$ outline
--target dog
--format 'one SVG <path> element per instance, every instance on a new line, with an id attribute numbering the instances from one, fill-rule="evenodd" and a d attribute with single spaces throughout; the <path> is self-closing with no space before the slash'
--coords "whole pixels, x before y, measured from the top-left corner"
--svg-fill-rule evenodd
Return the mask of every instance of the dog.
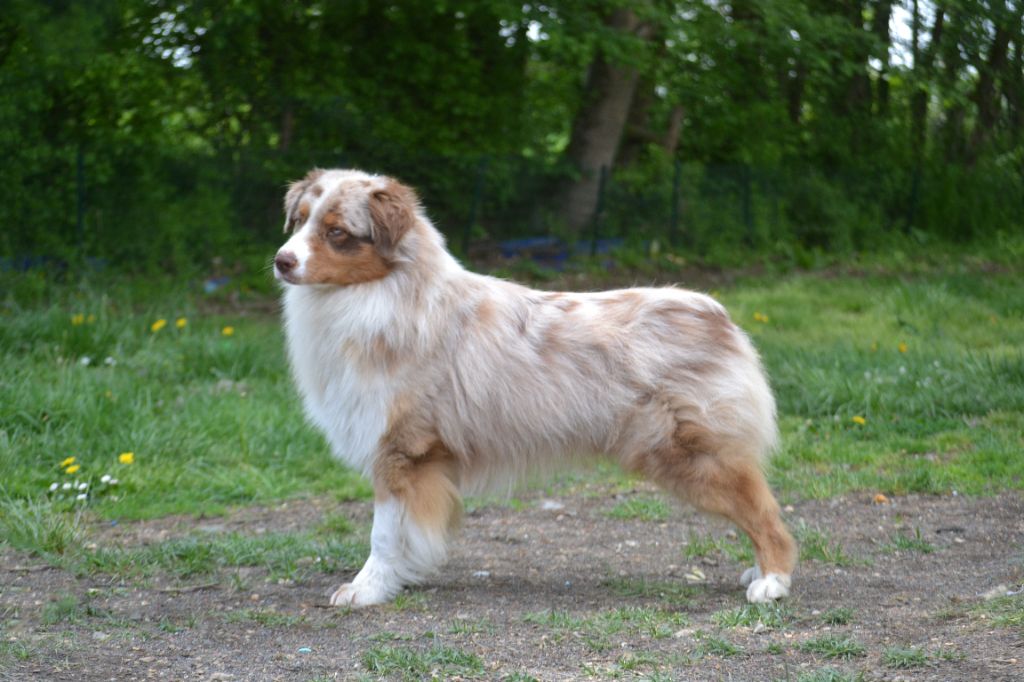
<path id="1" fill-rule="evenodd" d="M 370 556 L 355 578 L 332 593 L 331 605 L 362 607 L 388 602 L 406 586 L 422 582 L 443 564 L 450 535 L 460 520 L 462 494 L 511 485 L 529 472 L 579 458 L 610 457 L 700 510 L 729 519 L 752 538 L 757 563 L 739 578 L 752 604 L 787 597 L 797 550 L 762 471 L 763 462 L 778 441 L 774 399 L 753 344 L 712 297 L 677 288 L 637 288 L 597 293 L 549 293 L 465 270 L 448 251 L 413 190 L 394 179 L 353 170 L 315 170 L 288 188 L 285 199 L 287 241 L 274 258 L 274 275 L 283 285 L 283 314 L 289 361 L 309 420 L 324 432 L 335 456 L 373 482 L 374 506 Z"/>

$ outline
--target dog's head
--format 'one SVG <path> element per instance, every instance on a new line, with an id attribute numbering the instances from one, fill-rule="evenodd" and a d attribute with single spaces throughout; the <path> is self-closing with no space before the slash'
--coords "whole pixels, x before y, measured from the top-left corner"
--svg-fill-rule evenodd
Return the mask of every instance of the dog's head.
<path id="1" fill-rule="evenodd" d="M 349 170 L 315 170 L 290 186 L 285 197 L 285 232 L 292 235 L 277 253 L 274 262 L 275 278 L 296 286 L 311 284 L 345 286 L 377 280 L 387 276 L 403 258 L 402 249 L 403 239 L 416 224 L 419 205 L 415 192 L 393 179 Z"/>

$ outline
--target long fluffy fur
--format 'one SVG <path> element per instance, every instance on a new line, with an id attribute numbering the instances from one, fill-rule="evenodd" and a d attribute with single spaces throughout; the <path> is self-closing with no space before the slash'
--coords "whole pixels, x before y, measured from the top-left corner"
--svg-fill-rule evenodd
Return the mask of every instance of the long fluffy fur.
<path id="1" fill-rule="evenodd" d="M 777 441 L 774 401 L 756 353 L 746 335 L 730 321 L 724 308 L 708 296 L 676 288 L 643 288 L 597 293 L 547 293 L 466 271 L 453 259 L 412 193 L 392 180 L 350 170 L 314 173 L 288 191 L 288 222 L 296 231 L 281 251 L 299 255 L 297 268 L 277 275 L 286 280 L 284 308 L 289 357 L 309 417 L 327 435 L 335 455 L 374 481 L 377 509 L 371 558 L 363 572 L 334 595 L 333 602 L 360 605 L 387 600 L 403 585 L 423 579 L 443 561 L 447 531 L 457 519 L 460 493 L 510 485 L 525 474 L 576 457 L 609 456 L 711 512 L 726 515 L 756 536 L 741 515 L 765 519 L 781 557 L 746 577 L 759 584 L 761 601 L 783 595 L 792 569 L 792 540 L 777 521 L 777 508 L 760 475 L 761 462 Z M 341 245 L 325 246 L 324 217 L 331 213 L 346 230 Z M 364 281 L 352 281 L 339 270 L 373 274 Z M 377 250 L 356 250 L 352 244 L 372 242 Z M 737 504 L 751 509 L 731 513 Z"/>

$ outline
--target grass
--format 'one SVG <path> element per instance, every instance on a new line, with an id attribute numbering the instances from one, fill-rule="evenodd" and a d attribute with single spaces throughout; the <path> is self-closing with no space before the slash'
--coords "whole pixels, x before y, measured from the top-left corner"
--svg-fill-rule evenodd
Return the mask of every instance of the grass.
<path id="1" fill-rule="evenodd" d="M 602 586 L 606 587 L 618 595 L 626 597 L 637 597 L 655 599 L 661 603 L 678 607 L 689 604 L 694 596 L 700 591 L 696 588 L 683 583 L 656 581 L 624 577 L 611 577 L 601 582 Z"/>
<path id="2" fill-rule="evenodd" d="M 865 678 L 864 673 L 860 672 L 853 673 L 842 671 L 831 667 L 827 667 L 814 671 L 801 673 L 795 680 L 797 682 L 864 682 Z M 792 682 L 788 678 L 785 682 Z"/>
<path id="3" fill-rule="evenodd" d="M 920 528 L 915 528 L 914 536 L 910 536 L 900 533 L 894 534 L 887 545 L 883 546 L 883 550 L 888 552 L 903 551 L 929 554 L 935 552 L 935 546 L 923 538 L 921 533 Z"/>
<path id="4" fill-rule="evenodd" d="M 740 627 L 747 627 L 752 628 L 760 624 L 769 629 L 782 629 L 793 618 L 787 606 L 780 603 L 771 603 L 769 604 L 748 604 L 732 609 L 719 611 L 711 615 L 712 622 L 721 627 L 735 628 Z"/>
<path id="5" fill-rule="evenodd" d="M 729 657 L 738 655 L 743 653 L 743 648 L 722 638 L 699 631 L 693 634 L 698 643 L 694 652 L 695 657 L 699 658 L 709 655 L 713 655 L 723 657 Z"/>
<path id="6" fill-rule="evenodd" d="M 68 514 L 59 513 L 49 501 L 37 499 L 13 499 L 7 498 L 0 500 L 0 538 L 15 548 L 24 550 L 36 555 L 63 555 L 78 546 L 81 534 L 81 517 L 80 513 Z"/>
<path id="7" fill-rule="evenodd" d="M 973 612 L 986 618 L 992 623 L 1001 627 L 1015 628 L 1024 634 L 1024 594 L 1019 593 L 1015 595 L 999 597 L 982 602 L 974 607 Z"/>
<path id="8" fill-rule="evenodd" d="M 143 519 L 175 514 L 214 516 L 232 507 L 322 493 L 341 499 L 369 499 L 370 487 L 333 459 L 323 438 L 306 423 L 288 373 L 277 314 L 245 312 L 168 280 L 62 282 L 32 273 L 5 278 L 0 308 L 0 393 L 6 397 L 0 416 L 0 539 L 22 549 L 57 554 L 75 541 L 74 517 L 53 512 L 84 507 L 100 519 Z M 956 491 L 973 495 L 1024 487 L 1024 458 L 1019 457 L 1024 429 L 1024 283 L 1018 272 L 988 272 L 954 268 L 910 276 L 823 277 L 802 275 L 744 281 L 716 294 L 757 343 L 778 398 L 783 445 L 771 468 L 772 483 L 784 496 L 823 498 L 853 491 L 883 492 L 888 495 Z M 619 518 L 661 521 L 671 507 L 662 499 L 638 495 L 610 511 Z M 51 483 L 90 483 L 85 502 L 49 494 Z M 849 559 L 837 547 L 810 537 L 817 559 L 840 565 Z M 70 474 L 59 464 L 72 455 L 80 469 Z M 107 473 L 120 483 L 104 489 L 98 481 Z M 134 452 L 133 464 L 118 461 L 123 452 Z"/>
<path id="9" fill-rule="evenodd" d="M 847 660 L 865 655 L 865 647 L 854 639 L 849 637 L 840 637 L 832 635 L 826 635 L 808 640 L 800 645 L 800 650 L 809 653 L 815 653 L 826 657 Z"/>
<path id="10" fill-rule="evenodd" d="M 801 523 L 793 529 L 794 534 L 799 546 L 799 556 L 802 561 L 813 560 L 841 567 L 849 566 L 859 563 L 867 563 L 849 555 L 841 543 L 832 539 L 831 535 L 828 531 Z"/>
<path id="11" fill-rule="evenodd" d="M 854 614 L 853 609 L 846 607 L 836 607 L 822 614 L 821 619 L 824 624 L 835 626 L 846 625 L 852 622 Z"/>
<path id="12" fill-rule="evenodd" d="M 556 611 L 544 611 L 529 613 L 523 617 L 524 622 L 546 627 L 561 634 L 579 633 L 590 648 L 595 651 L 605 651 L 611 647 L 608 637 L 620 633 L 625 633 L 657 639 L 667 639 L 689 623 L 685 614 L 658 609 L 642 607 L 627 607 L 608 611 L 600 612 L 592 616 L 573 616 L 566 612 Z"/>
<path id="13" fill-rule="evenodd" d="M 655 497 L 643 496 L 636 496 L 618 503 L 607 513 L 608 517 L 625 520 L 639 520 L 653 522 L 662 522 L 668 520 L 670 513 L 670 505 L 663 500 Z"/>
<path id="14" fill-rule="evenodd" d="M 448 679 L 455 676 L 480 677 L 484 672 L 484 665 L 481 659 L 474 654 L 443 646 L 436 645 L 431 648 L 423 650 L 410 647 L 379 646 L 368 649 L 362 656 L 362 665 L 369 672 L 383 676 L 399 676 L 403 679 L 412 680 L 435 678 Z"/>
<path id="15" fill-rule="evenodd" d="M 702 536 L 691 532 L 683 550 L 684 556 L 688 559 L 695 559 L 709 557 L 716 554 L 720 554 L 735 562 L 748 566 L 754 563 L 755 557 L 752 543 L 745 534 L 739 534 L 732 538 L 726 537 L 718 537 L 709 534 Z"/>
<path id="16" fill-rule="evenodd" d="M 923 649 L 912 647 L 907 647 L 896 646 L 886 648 L 882 654 L 882 662 L 887 667 L 897 669 L 906 669 L 923 667 L 929 664 L 929 655 Z"/>

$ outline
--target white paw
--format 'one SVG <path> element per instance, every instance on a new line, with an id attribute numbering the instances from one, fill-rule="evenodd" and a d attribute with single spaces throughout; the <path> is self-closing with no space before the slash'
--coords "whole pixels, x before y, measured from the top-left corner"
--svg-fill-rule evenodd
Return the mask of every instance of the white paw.
<path id="1" fill-rule="evenodd" d="M 751 603 L 766 603 L 789 596 L 790 576 L 770 573 L 765 576 L 754 580 L 749 585 L 747 591 L 747 600 Z"/>
<path id="2" fill-rule="evenodd" d="M 330 599 L 330 605 L 354 608 L 361 608 L 389 602 L 392 595 L 386 590 L 371 584 L 358 585 L 354 582 L 343 584 L 335 590 Z"/>
<path id="3" fill-rule="evenodd" d="M 740 578 L 740 584 L 745 587 L 749 586 L 753 582 L 762 578 L 761 570 L 756 565 L 744 571 Z"/>

